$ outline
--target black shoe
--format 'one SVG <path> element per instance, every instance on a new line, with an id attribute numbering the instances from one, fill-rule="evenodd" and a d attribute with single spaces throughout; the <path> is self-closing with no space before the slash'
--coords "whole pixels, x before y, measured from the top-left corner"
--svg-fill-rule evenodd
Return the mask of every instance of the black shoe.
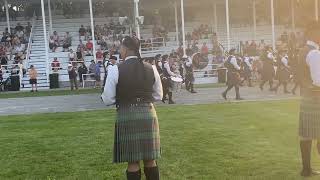
<path id="1" fill-rule="evenodd" d="M 141 180 L 141 170 L 140 170 L 136 172 L 127 172 L 129 171 L 126 172 L 127 176 L 127 180 Z"/>
<path id="2" fill-rule="evenodd" d="M 222 97 L 226 100 L 227 100 L 227 95 L 224 91 L 224 93 L 222 93 Z"/>
<path id="3" fill-rule="evenodd" d="M 193 90 L 190 92 L 193 93 L 193 94 L 198 92 L 195 91 Z"/>
<path id="4" fill-rule="evenodd" d="M 146 178 L 146 180 L 159 180 L 160 178 L 159 168 L 157 167 L 152 167 L 148 168 L 150 167 L 146 167 L 145 166 L 144 171 Z"/>

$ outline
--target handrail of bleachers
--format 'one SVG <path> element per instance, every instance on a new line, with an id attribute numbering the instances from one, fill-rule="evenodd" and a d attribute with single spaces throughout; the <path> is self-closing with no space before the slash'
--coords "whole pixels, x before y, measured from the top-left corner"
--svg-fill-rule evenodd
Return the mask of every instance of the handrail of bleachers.
<path id="1" fill-rule="evenodd" d="M 82 87 L 85 88 L 85 82 L 96 82 L 96 80 L 94 79 L 87 80 L 85 77 L 89 76 L 88 77 L 94 76 L 96 75 L 92 73 L 90 74 L 82 74 Z"/>
<path id="2" fill-rule="evenodd" d="M 33 18 L 31 31 L 29 37 L 27 50 L 26 59 L 25 68 L 27 69 L 29 66 L 29 59 L 31 52 L 32 45 L 33 33 L 35 25 L 36 20 L 35 16 L 35 12 L 34 11 L 34 16 Z"/>

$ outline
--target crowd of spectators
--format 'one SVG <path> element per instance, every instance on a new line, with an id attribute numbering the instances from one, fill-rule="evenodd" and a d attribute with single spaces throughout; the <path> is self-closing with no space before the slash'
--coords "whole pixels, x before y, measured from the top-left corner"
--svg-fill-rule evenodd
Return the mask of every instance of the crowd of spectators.
<path id="1" fill-rule="evenodd" d="M 209 38 L 210 30 L 209 26 L 207 25 L 201 24 L 200 27 L 195 28 L 191 34 L 190 32 L 186 34 L 186 40 L 189 45 L 190 45 L 195 42 L 200 40 L 201 39 L 207 39 Z"/>

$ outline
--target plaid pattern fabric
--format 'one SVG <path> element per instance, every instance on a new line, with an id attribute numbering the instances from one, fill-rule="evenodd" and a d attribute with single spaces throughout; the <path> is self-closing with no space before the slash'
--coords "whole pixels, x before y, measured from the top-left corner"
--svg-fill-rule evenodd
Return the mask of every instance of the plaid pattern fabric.
<path id="1" fill-rule="evenodd" d="M 160 158 L 160 140 L 158 120 L 156 112 L 152 103 L 148 103 L 135 106 L 123 107 L 118 108 L 117 118 L 115 126 L 114 153 L 114 163 L 131 162 L 135 162 L 143 160 L 154 160 Z"/>
<path id="2" fill-rule="evenodd" d="M 300 108 L 300 120 L 299 135 L 304 138 L 313 139 L 320 139 L 320 92 L 307 92 L 302 98 Z"/>

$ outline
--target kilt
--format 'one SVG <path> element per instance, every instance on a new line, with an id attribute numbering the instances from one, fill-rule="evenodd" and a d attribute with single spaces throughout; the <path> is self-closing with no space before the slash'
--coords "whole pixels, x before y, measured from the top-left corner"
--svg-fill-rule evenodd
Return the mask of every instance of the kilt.
<path id="1" fill-rule="evenodd" d="M 113 163 L 117 163 L 130 162 L 128 163 L 137 162 L 143 160 L 155 160 L 161 157 L 159 127 L 157 115 L 153 103 L 142 103 L 135 106 L 120 106 L 117 110 L 117 119 L 115 125 L 114 153 Z"/>
<path id="2" fill-rule="evenodd" d="M 299 133 L 300 137 L 308 139 L 320 139 L 320 90 L 316 91 L 306 90 L 308 92 L 304 92 L 303 96 L 302 97 L 300 108 L 300 114 Z"/>
<path id="3" fill-rule="evenodd" d="M 234 86 L 239 85 L 241 81 L 240 76 L 241 75 L 237 72 L 228 71 L 227 74 L 227 83 L 225 83 L 229 86 L 232 85 Z"/>

